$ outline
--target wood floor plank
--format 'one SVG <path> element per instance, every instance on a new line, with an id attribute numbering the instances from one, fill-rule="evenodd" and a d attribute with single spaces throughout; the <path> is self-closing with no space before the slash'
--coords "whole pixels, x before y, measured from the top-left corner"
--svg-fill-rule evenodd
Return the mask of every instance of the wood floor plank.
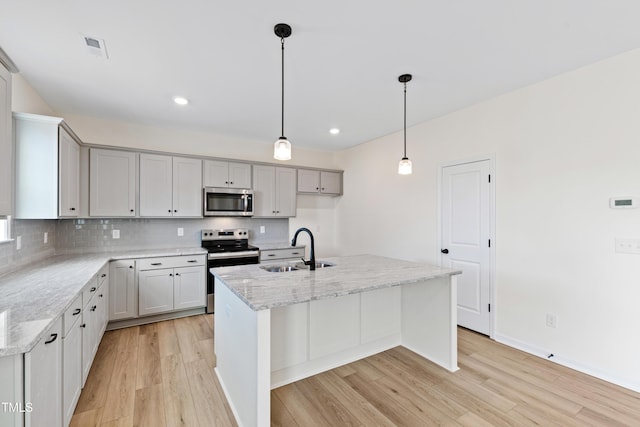
<path id="1" fill-rule="evenodd" d="M 103 407 L 116 361 L 117 351 L 120 335 L 119 331 L 110 331 L 105 333 L 100 344 L 92 365 L 84 387 L 75 410 L 76 413 L 83 412 Z"/>
<path id="2" fill-rule="evenodd" d="M 213 331 L 208 324 L 203 316 L 190 316 L 185 318 L 184 318 L 191 326 L 198 341 L 205 340 L 213 338 Z"/>
<path id="3" fill-rule="evenodd" d="M 140 335 L 138 341 L 138 360 L 137 373 L 136 388 L 139 389 L 151 386 L 157 384 L 162 384 L 162 376 L 160 360 L 159 340 L 157 326 L 152 324 L 140 329 Z"/>
<path id="4" fill-rule="evenodd" d="M 157 322 L 158 337 L 159 349 L 161 358 L 171 355 L 180 353 L 179 343 L 175 327 L 173 320 Z"/>
<path id="5" fill-rule="evenodd" d="M 135 392 L 138 349 L 137 344 L 137 340 L 138 328 L 128 328 L 123 331 L 120 337 L 115 365 L 111 378 L 105 401 L 102 419 L 103 423 L 125 417 L 132 417 L 134 412 L 135 398 Z M 135 346 L 127 346 L 132 344 L 136 342 Z"/>
<path id="6" fill-rule="evenodd" d="M 291 415 L 296 421 L 298 425 L 308 427 L 319 427 L 330 426 L 329 422 L 324 416 L 323 412 L 317 410 L 311 401 L 298 391 L 294 383 L 281 387 L 272 391 L 287 409 Z"/>
<path id="7" fill-rule="evenodd" d="M 211 368 L 215 368 L 216 364 L 216 359 L 215 354 L 213 350 L 214 342 L 213 338 L 209 338 L 211 339 L 202 340 L 198 342 L 199 348 L 200 346 L 201 353 Z"/>
<path id="8" fill-rule="evenodd" d="M 294 384 L 299 393 L 306 397 L 317 410 L 321 412 L 330 425 L 335 426 L 362 426 L 363 424 L 355 417 L 351 413 L 341 402 L 336 396 L 329 392 L 317 378 L 312 377 Z"/>
<path id="9" fill-rule="evenodd" d="M 132 427 L 134 426 L 134 422 L 133 415 L 131 415 L 131 416 L 119 418 L 120 419 L 113 420 L 106 422 L 101 423 L 99 427 Z"/>
<path id="10" fill-rule="evenodd" d="M 204 359 L 199 359 L 185 364 L 186 373 L 192 393 L 196 414 L 201 426 L 211 425 L 220 426 L 237 426 L 235 419 L 229 417 L 230 409 L 224 408 L 227 404 L 223 394 L 220 394 L 220 389 L 216 386 L 216 382 L 213 371 Z"/>
<path id="11" fill-rule="evenodd" d="M 95 427 L 100 425 L 102 414 L 103 407 L 101 406 L 94 409 L 92 409 L 82 412 L 78 412 L 74 413 L 70 423 L 70 427 Z"/>
<path id="12" fill-rule="evenodd" d="M 145 427 L 156 427 L 166 425 L 163 391 L 162 384 L 156 384 L 151 386 L 136 390 L 135 397 L 134 426 Z"/>
<path id="13" fill-rule="evenodd" d="M 169 355 L 161 359 L 163 386 L 163 393 L 167 426 L 182 426 L 186 427 L 199 425 L 192 396 L 191 390 L 184 365 L 180 353 Z"/>
<path id="14" fill-rule="evenodd" d="M 279 399 L 276 394 L 272 394 L 271 399 L 271 427 L 297 427 L 299 426 L 289 412 L 284 404 Z"/>
<path id="15" fill-rule="evenodd" d="M 174 319 L 174 324 L 183 361 L 185 364 L 205 358 L 199 345 L 199 340 L 188 318 Z"/>

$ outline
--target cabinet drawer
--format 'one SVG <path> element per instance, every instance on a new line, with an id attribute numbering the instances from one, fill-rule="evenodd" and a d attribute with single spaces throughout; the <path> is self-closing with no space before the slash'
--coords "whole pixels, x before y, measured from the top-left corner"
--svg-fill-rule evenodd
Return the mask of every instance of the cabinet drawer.
<path id="1" fill-rule="evenodd" d="M 83 299 L 83 295 L 81 293 L 73 302 L 71 306 L 66 310 L 64 314 L 63 327 L 63 338 L 67 335 L 77 320 L 80 319 L 83 305 L 82 303 Z"/>
<path id="2" fill-rule="evenodd" d="M 84 288 L 82 298 L 82 304 L 85 308 L 91 299 L 96 293 L 98 289 L 98 281 L 97 277 L 94 277 Z"/>
<path id="3" fill-rule="evenodd" d="M 109 265 L 107 262 L 100 270 L 97 274 L 98 286 L 99 287 L 103 285 L 104 283 L 108 281 Z"/>
<path id="4" fill-rule="evenodd" d="M 269 250 L 262 250 L 260 253 L 260 262 L 267 262 L 271 260 L 293 259 L 297 259 L 301 258 L 305 256 L 305 249 L 302 245 L 298 248 L 277 249 Z"/>
<path id="5" fill-rule="evenodd" d="M 206 261 L 204 253 L 203 255 L 185 256 L 164 257 L 150 258 L 146 258 L 137 260 L 137 266 L 139 271 L 158 269 L 172 268 L 192 266 L 198 266 L 205 265 Z"/>

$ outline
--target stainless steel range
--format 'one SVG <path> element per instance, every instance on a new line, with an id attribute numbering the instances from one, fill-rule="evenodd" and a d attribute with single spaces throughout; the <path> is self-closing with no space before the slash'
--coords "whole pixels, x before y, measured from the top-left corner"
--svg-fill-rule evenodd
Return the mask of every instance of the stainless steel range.
<path id="1" fill-rule="evenodd" d="M 249 234 L 248 229 L 223 229 L 215 230 L 209 229 L 201 231 L 201 244 L 208 252 L 207 275 L 207 313 L 214 313 L 214 305 L 215 283 L 214 276 L 209 272 L 209 268 L 259 263 L 259 248 L 249 245 L 248 242 Z"/>

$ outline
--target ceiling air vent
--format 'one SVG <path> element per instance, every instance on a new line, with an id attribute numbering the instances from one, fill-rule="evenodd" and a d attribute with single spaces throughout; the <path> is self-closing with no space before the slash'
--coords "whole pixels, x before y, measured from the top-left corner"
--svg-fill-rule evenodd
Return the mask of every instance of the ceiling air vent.
<path id="1" fill-rule="evenodd" d="M 98 38 L 82 35 L 83 45 L 85 49 L 90 55 L 107 59 L 108 57 L 104 40 Z"/>

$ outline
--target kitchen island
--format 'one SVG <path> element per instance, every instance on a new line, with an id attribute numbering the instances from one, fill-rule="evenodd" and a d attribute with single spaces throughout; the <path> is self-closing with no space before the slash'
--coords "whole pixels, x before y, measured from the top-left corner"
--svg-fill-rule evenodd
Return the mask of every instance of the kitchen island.
<path id="1" fill-rule="evenodd" d="M 335 265 L 311 271 L 302 267 L 296 271 L 271 272 L 264 269 L 265 265 L 248 265 L 210 269 L 216 278 L 215 319 L 215 350 L 217 361 L 216 371 L 239 426 L 270 426 L 270 390 L 400 345 L 453 372 L 457 370 L 456 293 L 456 276 L 460 271 L 424 264 L 370 255 L 360 255 L 323 259 Z"/>

